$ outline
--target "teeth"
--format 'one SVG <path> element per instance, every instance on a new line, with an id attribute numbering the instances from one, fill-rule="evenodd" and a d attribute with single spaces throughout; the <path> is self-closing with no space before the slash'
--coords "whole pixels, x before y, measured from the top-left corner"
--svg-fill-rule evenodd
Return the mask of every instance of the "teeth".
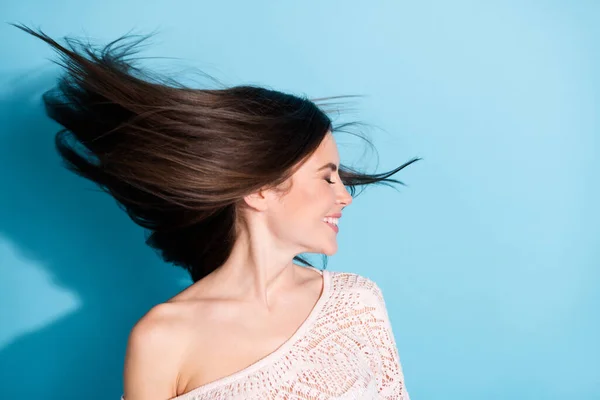
<path id="1" fill-rule="evenodd" d="M 339 219 L 337 218 L 326 217 L 322 219 L 324 220 L 322 221 L 327 222 L 333 224 L 337 226 L 339 221 Z"/>

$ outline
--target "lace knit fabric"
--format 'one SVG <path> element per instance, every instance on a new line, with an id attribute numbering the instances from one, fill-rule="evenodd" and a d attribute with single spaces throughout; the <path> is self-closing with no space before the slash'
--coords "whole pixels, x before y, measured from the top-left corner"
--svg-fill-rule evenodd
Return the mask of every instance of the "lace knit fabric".
<path id="1" fill-rule="evenodd" d="M 410 400 L 404 384 L 404 378 L 397 348 L 382 292 L 375 282 L 358 274 L 314 269 L 322 273 L 324 286 L 321 296 L 307 318 L 297 331 L 278 349 L 242 370 L 194 389 L 170 400 L 261 399 L 313 400 L 338 399 L 383 399 Z"/>

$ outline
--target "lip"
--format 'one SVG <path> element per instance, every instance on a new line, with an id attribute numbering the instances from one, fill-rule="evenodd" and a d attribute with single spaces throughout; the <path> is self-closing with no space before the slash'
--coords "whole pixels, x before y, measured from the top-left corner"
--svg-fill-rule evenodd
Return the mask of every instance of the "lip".
<path id="1" fill-rule="evenodd" d="M 337 213 L 333 214 L 325 216 L 325 217 L 340 218 L 342 217 L 342 214 L 340 213 Z"/>
<path id="2" fill-rule="evenodd" d="M 329 222 L 323 222 L 326 224 L 331 228 L 337 233 L 339 232 L 339 230 L 338 226 L 337 226 L 333 224 L 327 223 Z"/>

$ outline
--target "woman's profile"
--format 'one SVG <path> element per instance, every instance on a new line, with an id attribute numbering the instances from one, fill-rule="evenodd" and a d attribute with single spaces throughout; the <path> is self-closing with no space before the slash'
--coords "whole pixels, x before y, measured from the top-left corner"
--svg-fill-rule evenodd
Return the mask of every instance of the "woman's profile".
<path id="1" fill-rule="evenodd" d="M 353 202 L 356 187 L 374 184 L 402 183 L 389 177 L 418 159 L 383 174 L 368 175 L 341 164 L 334 133 L 344 127 L 335 127 L 323 106 L 331 98 L 314 100 L 262 87 L 250 85 L 208 89 L 189 88 L 173 79 L 157 79 L 137 66 L 131 56 L 142 39 L 128 42 L 124 36 L 99 49 L 69 38 L 63 46 L 41 31 L 14 25 L 49 44 L 59 54 L 64 72 L 55 88 L 43 95 L 47 114 L 64 128 L 56 134 L 56 147 L 69 170 L 91 181 L 111 195 L 134 222 L 147 229 L 146 242 L 167 262 L 186 269 L 193 283 L 172 298 L 151 308 L 130 330 L 123 370 L 123 400 L 278 399 L 409 399 L 400 360 L 381 289 L 374 281 L 358 274 L 316 268 L 299 254 L 316 252 L 330 257 L 337 251 L 338 222 L 345 208 Z"/>

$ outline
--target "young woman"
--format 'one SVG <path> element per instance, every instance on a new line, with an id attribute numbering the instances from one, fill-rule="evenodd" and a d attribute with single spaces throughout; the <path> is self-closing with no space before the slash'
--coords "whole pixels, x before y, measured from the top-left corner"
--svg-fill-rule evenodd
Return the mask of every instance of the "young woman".
<path id="1" fill-rule="evenodd" d="M 399 181 L 388 178 L 418 158 L 384 174 L 369 175 L 341 165 L 331 120 L 316 101 L 256 86 L 204 89 L 189 88 L 173 80 L 152 78 L 129 59 L 139 41 L 127 44 L 124 36 L 98 51 L 90 45 L 69 38 L 65 47 L 41 32 L 15 25 L 50 44 L 58 53 L 66 72 L 55 89 L 43 95 L 48 115 L 65 128 L 56 134 L 56 147 L 70 170 L 92 181 L 113 196 L 134 221 L 148 230 L 147 244 L 157 250 L 164 260 L 187 269 L 194 283 L 169 300 L 150 309 L 130 331 L 124 365 L 124 400 L 276 399 L 409 399 L 394 337 L 381 290 L 374 281 L 355 273 L 320 270 L 298 255 L 307 252 L 333 255 L 337 250 L 338 223 L 344 208 L 352 203 L 355 186 Z"/>

